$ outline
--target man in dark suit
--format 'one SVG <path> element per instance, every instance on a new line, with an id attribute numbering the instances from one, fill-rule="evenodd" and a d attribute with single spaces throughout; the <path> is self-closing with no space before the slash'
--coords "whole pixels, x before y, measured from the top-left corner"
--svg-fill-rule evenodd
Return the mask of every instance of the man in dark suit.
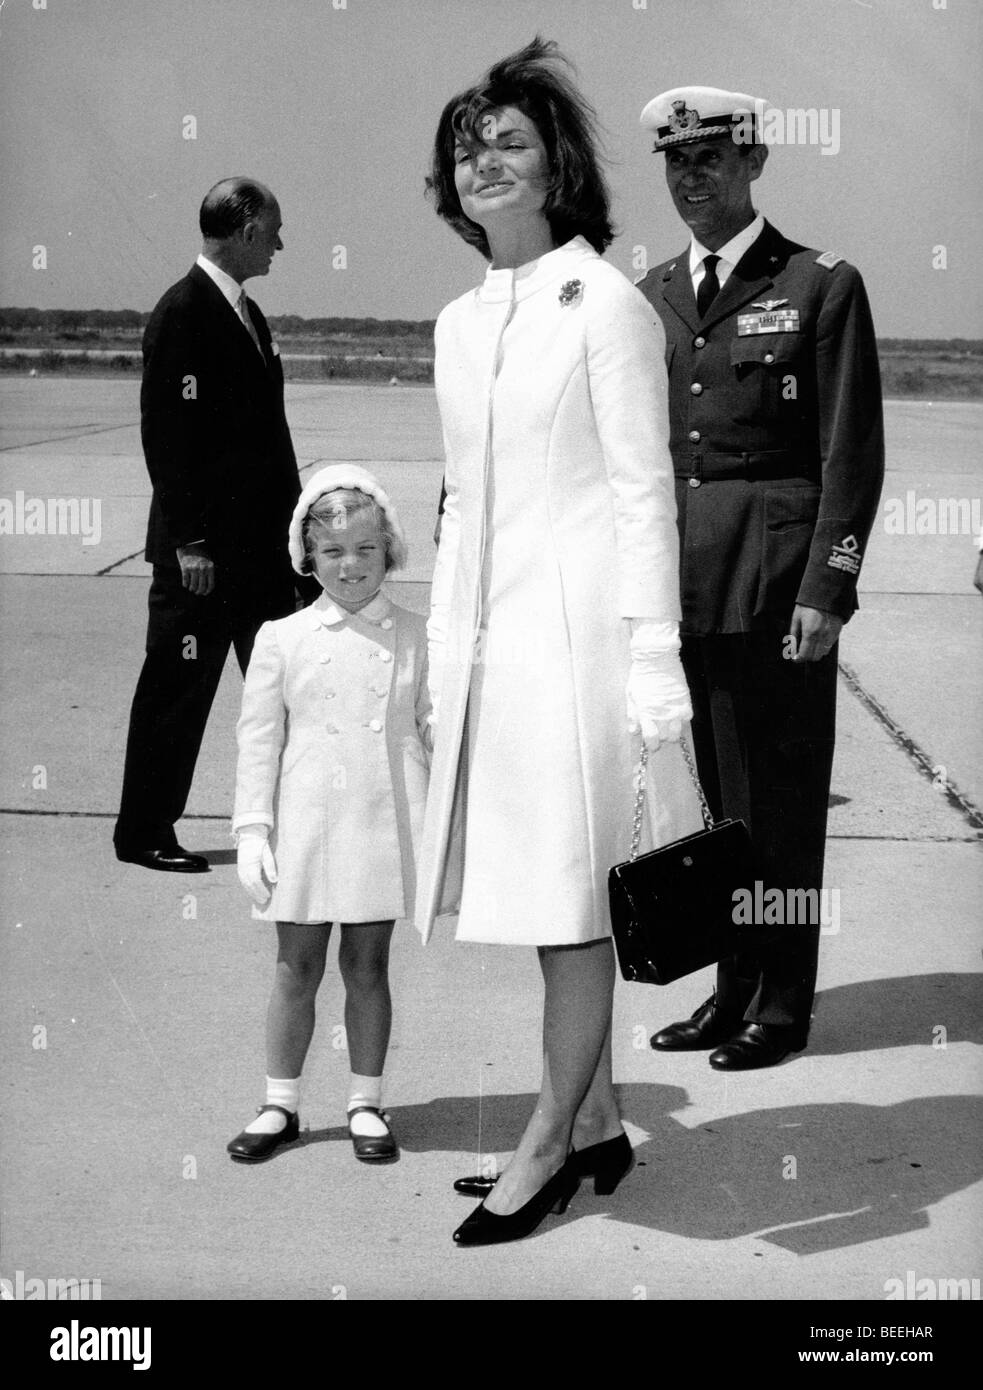
<path id="1" fill-rule="evenodd" d="M 666 158 L 666 178 L 675 207 L 691 232 L 691 246 L 638 282 L 666 328 L 671 444 L 675 472 L 681 545 L 682 655 L 694 704 L 693 736 L 698 770 L 712 813 L 746 821 L 761 871 L 762 897 L 773 888 L 791 908 L 773 941 L 755 951 L 720 962 L 715 993 L 688 1021 L 669 1025 L 651 1039 L 659 1050 L 711 1049 L 710 1065 L 722 1071 L 767 1066 L 806 1046 L 816 979 L 827 807 L 834 742 L 838 636 L 856 606 L 857 574 L 876 512 L 883 474 L 883 424 L 876 342 L 861 275 L 839 257 L 790 242 L 753 210 L 750 189 L 769 155 L 758 124 L 764 104 L 742 94 L 707 88 L 679 88 L 653 99 L 641 116 Z"/>
<path id="2" fill-rule="evenodd" d="M 282 250 L 280 209 L 271 191 L 251 180 L 235 177 L 213 186 L 200 207 L 203 250 L 189 274 L 166 292 L 150 316 L 143 340 L 144 370 L 141 394 L 141 436 L 153 488 L 145 558 L 153 564 L 145 661 L 132 704 L 120 810 L 114 837 L 118 859 L 149 868 L 183 872 L 206 872 L 208 861 L 179 847 L 174 827 L 184 811 L 206 722 L 230 645 L 244 673 L 259 625 L 294 611 L 295 588 L 286 541 L 290 517 L 301 488 L 284 410 L 282 366 L 263 315 L 241 287 L 247 278 L 268 273 L 275 251 Z"/>

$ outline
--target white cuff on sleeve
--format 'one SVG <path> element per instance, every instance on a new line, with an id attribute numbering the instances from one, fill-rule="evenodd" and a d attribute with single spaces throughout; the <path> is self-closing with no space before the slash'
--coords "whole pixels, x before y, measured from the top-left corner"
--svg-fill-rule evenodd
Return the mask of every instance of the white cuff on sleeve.
<path id="1" fill-rule="evenodd" d="M 243 828 L 251 826 L 262 826 L 266 828 L 268 833 L 273 828 L 274 822 L 273 818 L 269 813 L 260 811 L 237 814 L 233 819 L 231 829 L 232 836 L 236 837 Z"/>
<path id="2" fill-rule="evenodd" d="M 680 651 L 679 624 L 675 621 L 663 621 L 647 618 L 630 618 L 630 651 L 633 658 L 642 657 L 655 657 Z"/>

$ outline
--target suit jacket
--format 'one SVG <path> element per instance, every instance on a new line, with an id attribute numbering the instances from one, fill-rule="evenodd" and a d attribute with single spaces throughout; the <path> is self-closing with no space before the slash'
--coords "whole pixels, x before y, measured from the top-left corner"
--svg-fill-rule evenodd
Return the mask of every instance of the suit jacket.
<path id="1" fill-rule="evenodd" d="M 792 243 L 766 222 L 764 230 L 736 267 L 702 320 L 697 313 L 687 252 L 651 270 L 638 284 L 666 328 L 670 399 L 670 445 L 676 477 L 684 631 L 701 634 L 752 630 L 774 617 L 787 623 L 796 602 L 848 618 L 856 608 L 856 584 L 864 549 L 876 512 L 883 476 L 884 453 L 881 390 L 875 338 L 867 297 L 859 272 L 839 258 Z"/>
<path id="2" fill-rule="evenodd" d="M 249 300 L 249 310 L 263 349 L 262 358 L 235 313 L 211 279 L 197 266 L 164 294 L 151 315 L 143 339 L 144 372 L 141 393 L 141 436 L 153 488 L 145 556 L 152 563 L 177 567 L 175 547 L 203 539 L 217 565 L 217 590 L 249 591 L 276 582 L 292 582 L 287 545 L 288 525 L 301 488 L 284 409 L 282 368 L 262 312 Z"/>

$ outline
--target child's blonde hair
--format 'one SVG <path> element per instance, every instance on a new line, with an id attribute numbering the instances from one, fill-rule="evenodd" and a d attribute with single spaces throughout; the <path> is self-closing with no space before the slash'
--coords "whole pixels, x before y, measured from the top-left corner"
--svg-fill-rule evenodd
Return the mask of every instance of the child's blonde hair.
<path id="1" fill-rule="evenodd" d="M 313 573 L 313 555 L 317 534 L 326 530 L 338 531 L 346 529 L 352 517 L 367 512 L 383 537 L 386 572 L 403 567 L 406 560 L 406 544 L 397 536 L 385 511 L 373 497 L 356 488 L 336 488 L 320 496 L 309 509 L 302 523 L 301 534 L 304 554 L 301 573 Z"/>

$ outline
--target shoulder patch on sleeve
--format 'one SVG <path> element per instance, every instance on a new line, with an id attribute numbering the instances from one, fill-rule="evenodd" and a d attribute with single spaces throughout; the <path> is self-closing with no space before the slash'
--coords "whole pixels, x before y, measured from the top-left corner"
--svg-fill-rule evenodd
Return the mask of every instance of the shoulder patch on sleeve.
<path id="1" fill-rule="evenodd" d="M 816 258 L 816 263 L 831 271 L 838 264 L 842 262 L 844 258 L 832 252 L 824 252 Z"/>

